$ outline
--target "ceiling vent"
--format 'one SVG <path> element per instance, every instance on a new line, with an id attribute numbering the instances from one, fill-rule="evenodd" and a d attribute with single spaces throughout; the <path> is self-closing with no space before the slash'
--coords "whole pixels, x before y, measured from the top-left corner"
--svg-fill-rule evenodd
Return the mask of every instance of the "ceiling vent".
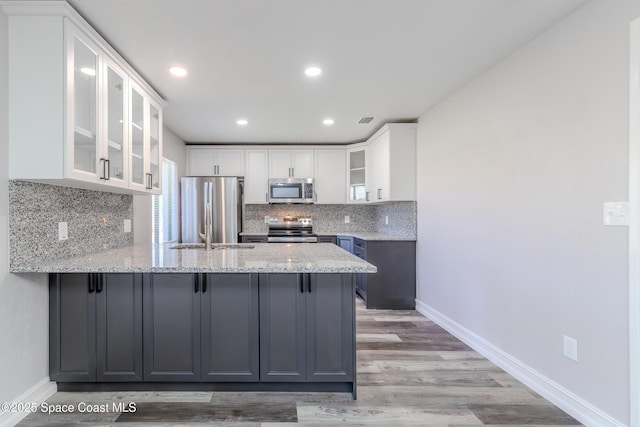
<path id="1" fill-rule="evenodd" d="M 374 117 L 369 116 L 367 117 L 363 117 L 357 122 L 360 124 L 367 124 L 374 120 Z"/>

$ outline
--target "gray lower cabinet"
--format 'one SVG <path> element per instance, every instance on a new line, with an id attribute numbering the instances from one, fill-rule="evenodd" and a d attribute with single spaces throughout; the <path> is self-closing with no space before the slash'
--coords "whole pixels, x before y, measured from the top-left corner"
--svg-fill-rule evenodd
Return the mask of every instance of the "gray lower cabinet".
<path id="1" fill-rule="evenodd" d="M 416 287 L 416 258 L 415 241 L 365 241 L 354 237 L 353 242 L 353 254 L 369 262 L 377 267 L 378 271 L 374 274 L 358 274 L 356 278 L 356 291 L 364 300 L 367 308 L 378 309 L 415 309 Z"/>
<path id="2" fill-rule="evenodd" d="M 164 273 L 160 274 L 144 274 L 143 284 L 144 346 L 144 381 L 175 381 L 186 382 L 199 380 L 201 371 L 200 336 L 200 286 L 198 274 Z"/>
<path id="3" fill-rule="evenodd" d="M 142 380 L 142 283 L 140 274 L 115 274 L 69 273 L 69 274 L 50 274 L 50 379 L 60 382 L 121 382 Z"/>
<path id="4" fill-rule="evenodd" d="M 254 274 L 203 274 L 201 301 L 201 319 L 202 379 L 206 381 L 223 382 L 259 382 L 259 307 L 258 276 Z"/>
<path id="5" fill-rule="evenodd" d="M 348 274 L 260 274 L 260 380 L 264 382 L 349 382 L 353 380 L 354 372 L 354 307 L 352 275 Z"/>
<path id="6" fill-rule="evenodd" d="M 353 244 L 353 238 L 350 236 L 342 236 L 338 235 L 337 238 L 337 245 L 346 250 L 349 252 L 352 252 Z"/>
<path id="7" fill-rule="evenodd" d="M 355 314 L 353 292 L 354 274 L 252 274 L 150 273 L 122 274 L 50 274 L 50 377 L 68 390 L 74 389 L 73 383 L 139 382 L 156 383 L 229 383 L 230 390 L 240 385 L 268 391 L 293 386 L 279 383 L 300 383 L 300 390 L 338 390 L 355 392 Z M 94 384 L 98 389 L 107 385 Z"/>
<path id="8" fill-rule="evenodd" d="M 231 382 L 258 381 L 259 330 L 258 315 L 258 289 L 257 276 L 249 274 L 176 274 L 158 273 L 144 275 L 144 292 L 145 381 L 161 381 L 192 382 L 196 381 Z"/>

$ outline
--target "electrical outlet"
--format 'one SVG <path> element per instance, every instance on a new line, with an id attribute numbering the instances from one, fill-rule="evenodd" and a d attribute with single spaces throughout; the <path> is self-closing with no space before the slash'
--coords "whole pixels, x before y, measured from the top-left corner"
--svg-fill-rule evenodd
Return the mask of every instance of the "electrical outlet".
<path id="1" fill-rule="evenodd" d="M 344 218 L 344 222 L 346 223 L 350 223 L 350 217 L 349 215 L 345 215 Z"/>
<path id="2" fill-rule="evenodd" d="M 613 226 L 629 226 L 629 202 L 608 202 L 603 204 L 603 217 L 604 225 Z"/>
<path id="3" fill-rule="evenodd" d="M 385 225 L 388 225 L 389 223 L 389 217 L 387 216 L 384 217 L 385 223 Z"/>
<path id="4" fill-rule="evenodd" d="M 124 232 L 126 233 L 130 233 L 132 230 L 132 220 L 128 219 L 125 219 L 124 222 Z"/>
<path id="5" fill-rule="evenodd" d="M 270 216 L 264 216 L 264 223 L 269 224 L 270 222 Z"/>
<path id="6" fill-rule="evenodd" d="M 58 235 L 59 241 L 67 240 L 68 238 L 68 223 L 66 222 L 59 222 L 58 225 Z"/>
<path id="7" fill-rule="evenodd" d="M 564 356 L 572 360 L 577 362 L 578 358 L 578 344 L 576 339 L 567 336 L 563 336 L 563 352 Z"/>

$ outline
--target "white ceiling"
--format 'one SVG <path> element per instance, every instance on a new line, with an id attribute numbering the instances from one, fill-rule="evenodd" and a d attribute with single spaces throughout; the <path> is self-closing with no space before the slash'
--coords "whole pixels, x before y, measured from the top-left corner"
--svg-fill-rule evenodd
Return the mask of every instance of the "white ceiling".
<path id="1" fill-rule="evenodd" d="M 166 98 L 165 125 L 186 141 L 193 143 L 344 143 L 364 140 L 385 122 L 415 119 L 501 59 L 581 6 L 586 0 L 184 0 L 70 0 L 71 4 Z M 171 65 L 184 65 L 190 72 L 184 80 L 170 76 L 167 71 Z M 324 73 L 311 81 L 302 71 L 311 64 L 320 66 Z M 367 125 L 355 123 L 363 116 L 374 116 L 375 120 Z M 321 121 L 329 116 L 336 121 L 332 127 L 324 126 Z M 243 117 L 250 121 L 247 127 L 237 126 L 236 119 Z"/>

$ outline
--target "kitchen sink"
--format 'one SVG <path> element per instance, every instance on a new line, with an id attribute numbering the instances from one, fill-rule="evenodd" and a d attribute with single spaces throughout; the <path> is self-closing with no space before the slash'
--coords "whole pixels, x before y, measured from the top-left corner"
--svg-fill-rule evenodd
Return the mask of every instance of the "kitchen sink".
<path id="1" fill-rule="evenodd" d="M 211 245 L 212 249 L 218 250 L 231 249 L 254 249 L 255 245 L 244 244 L 238 243 L 230 243 L 226 244 L 222 243 L 215 243 Z M 205 243 L 189 243 L 187 244 L 178 244 L 170 247 L 170 249 L 205 249 Z"/>

